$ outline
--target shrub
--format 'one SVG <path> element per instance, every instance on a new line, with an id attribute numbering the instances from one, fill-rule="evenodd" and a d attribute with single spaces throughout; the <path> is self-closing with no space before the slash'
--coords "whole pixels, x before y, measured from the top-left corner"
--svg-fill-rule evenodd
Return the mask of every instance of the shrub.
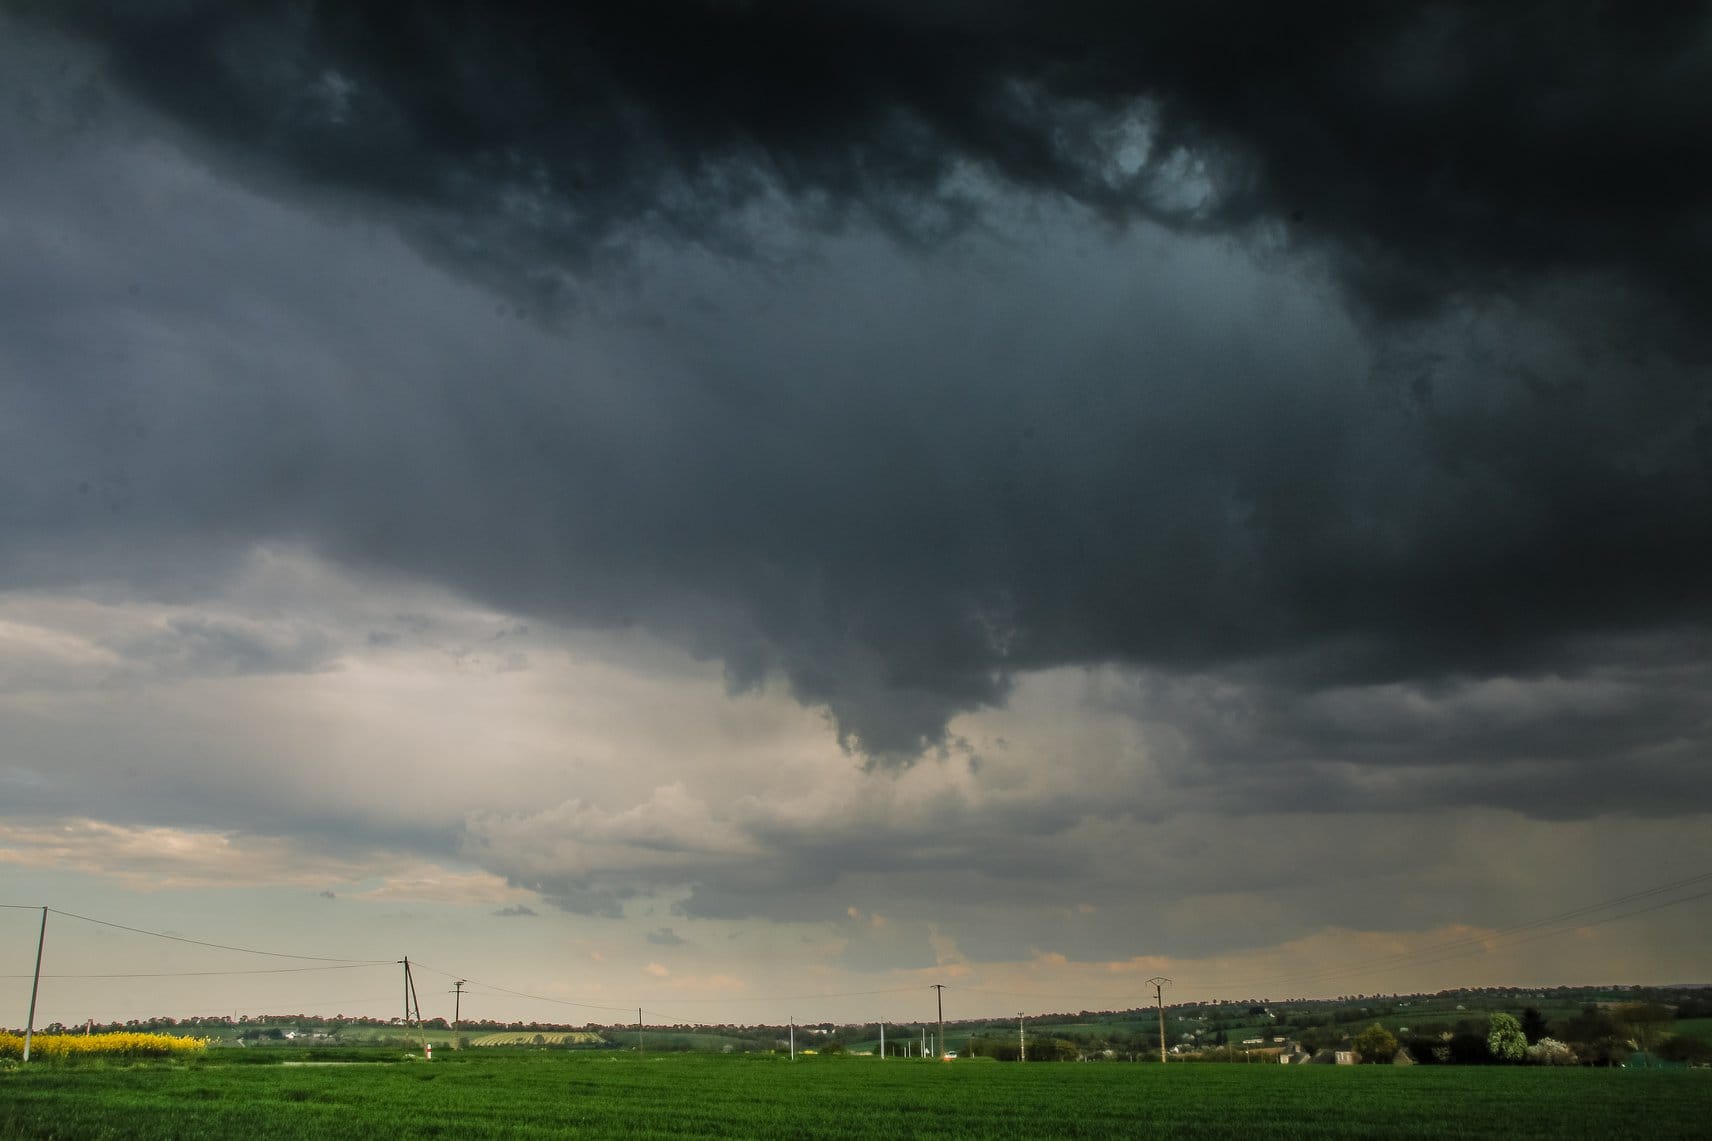
<path id="1" fill-rule="evenodd" d="M 1447 1040 L 1436 1036 L 1428 1035 L 1416 1035 L 1408 1038 L 1404 1044 L 1418 1064 L 1442 1064 L 1451 1062 L 1451 1051 Z"/>
<path id="2" fill-rule="evenodd" d="M 1455 1033 L 1447 1043 L 1449 1061 L 1455 1064 L 1468 1065 L 1490 1064 L 1494 1060 L 1489 1048 L 1487 1037 L 1476 1033 L 1464 1031 Z"/>
<path id="3" fill-rule="evenodd" d="M 1574 1065 L 1579 1062 L 1575 1051 L 1565 1043 L 1546 1036 L 1525 1050 L 1527 1061 L 1533 1064 L 1544 1065 Z"/>

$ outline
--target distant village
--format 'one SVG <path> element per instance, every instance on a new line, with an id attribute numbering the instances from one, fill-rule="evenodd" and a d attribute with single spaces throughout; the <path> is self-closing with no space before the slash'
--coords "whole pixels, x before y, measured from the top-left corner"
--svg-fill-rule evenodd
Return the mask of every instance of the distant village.
<path id="1" fill-rule="evenodd" d="M 1165 1043 L 1160 1048 L 1160 1011 L 1153 1007 L 1024 1015 L 1009 1019 L 946 1020 L 942 1043 L 937 1020 L 891 1023 L 606 1025 L 434 1018 L 419 1021 L 323 1015 L 217 1015 L 44 1027 L 45 1032 L 163 1031 L 209 1038 L 213 1046 L 237 1048 L 390 1046 L 403 1048 L 767 1052 L 790 1052 L 806 1056 L 853 1055 L 1037 1062 L 1225 1063 L 1303 1065 L 1485 1065 L 1502 1064 L 1679 1067 L 1712 1065 L 1712 987 L 1687 984 L 1673 987 L 1481 988 L 1424 994 L 1275 1000 L 1262 999 L 1171 1005 L 1164 1007 Z"/>

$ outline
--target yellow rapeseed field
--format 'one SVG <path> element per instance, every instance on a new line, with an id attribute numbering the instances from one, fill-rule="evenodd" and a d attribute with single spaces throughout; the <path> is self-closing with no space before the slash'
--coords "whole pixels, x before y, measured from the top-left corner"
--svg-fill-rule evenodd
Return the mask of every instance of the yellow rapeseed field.
<path id="1" fill-rule="evenodd" d="M 31 1057 L 56 1060 L 77 1057 L 115 1057 L 130 1058 L 188 1056 L 206 1051 L 207 1043 L 205 1039 L 151 1033 L 122 1032 L 93 1035 L 75 1034 L 37 1034 L 31 1040 Z M 0 1058 L 22 1058 L 24 1041 L 22 1035 L 0 1032 Z"/>

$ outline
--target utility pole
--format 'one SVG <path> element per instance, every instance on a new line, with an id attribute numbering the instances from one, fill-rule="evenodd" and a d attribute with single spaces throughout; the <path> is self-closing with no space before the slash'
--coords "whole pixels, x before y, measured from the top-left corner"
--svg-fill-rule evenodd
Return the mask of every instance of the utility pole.
<path id="1" fill-rule="evenodd" d="M 789 1029 L 790 1059 L 793 1063 L 796 1055 L 794 1043 L 794 1015 L 788 1016 L 790 1024 Z"/>
<path id="2" fill-rule="evenodd" d="M 1167 1061 L 1165 1020 L 1162 1001 L 1162 986 L 1171 984 L 1172 980 L 1160 976 L 1156 976 L 1146 981 L 1155 987 L 1160 1033 L 1160 1060 L 1162 1064 Z"/>
<path id="3" fill-rule="evenodd" d="M 1024 1012 L 1018 1012 L 1019 1024 L 1019 1060 L 1026 1063 L 1026 1041 L 1024 1025 L 1024 1020 L 1025 1016 Z"/>
<path id="4" fill-rule="evenodd" d="M 453 1049 L 459 1049 L 461 1026 L 461 991 L 467 980 L 459 980 L 455 982 L 453 990 L 455 1001 Z"/>
<path id="5" fill-rule="evenodd" d="M 405 1021 L 414 1023 L 419 1033 L 419 1038 L 425 1054 L 427 1053 L 427 1046 L 425 1032 L 421 1025 L 419 1002 L 414 984 L 408 956 L 399 961 L 404 970 L 404 1000 L 405 1006 L 404 1015 Z"/>
<path id="6" fill-rule="evenodd" d="M 943 1058 L 945 1051 L 943 1010 L 943 996 L 944 984 L 930 984 L 937 991 L 938 1005 L 938 1057 Z"/>
<path id="7" fill-rule="evenodd" d="M 34 971 L 25 1038 L 22 1054 L 22 1062 L 27 1063 L 30 1057 L 34 1014 L 36 1009 L 47 918 L 48 909 L 45 905 L 42 909 L 42 916 Z"/>
<path id="8" fill-rule="evenodd" d="M 884 1032 L 885 1024 L 882 1020 L 879 1024 L 879 1055 L 882 1061 L 885 1057 L 885 1037 Z"/>
<path id="9" fill-rule="evenodd" d="M 638 1036 L 638 1049 L 639 1057 L 645 1053 L 643 1037 L 643 1013 L 642 1008 L 638 1008 L 637 1030 Z"/>

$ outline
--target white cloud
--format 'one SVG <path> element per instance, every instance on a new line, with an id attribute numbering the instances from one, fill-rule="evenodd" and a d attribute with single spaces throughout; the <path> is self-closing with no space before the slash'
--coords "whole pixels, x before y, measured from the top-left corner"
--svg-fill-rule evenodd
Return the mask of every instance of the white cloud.
<path id="1" fill-rule="evenodd" d="M 448 869 L 406 853 L 366 850 L 332 854 L 303 839 L 166 827 L 126 825 L 84 818 L 32 823 L 0 822 L 0 863 L 19 869 L 68 871 L 117 881 L 134 892 L 211 888 L 301 887 L 326 894 L 334 887 L 346 888 L 379 878 L 375 887 L 337 892 L 339 899 L 370 902 L 429 902 L 484 905 L 534 898 L 490 873 Z"/>
<path id="2" fill-rule="evenodd" d="M 422 865 L 407 872 L 385 876 L 380 886 L 350 895 L 351 899 L 372 902 L 420 902 L 487 906 L 535 899 L 533 894 L 513 887 L 500 877 L 484 872 L 457 872 L 433 865 Z"/>

